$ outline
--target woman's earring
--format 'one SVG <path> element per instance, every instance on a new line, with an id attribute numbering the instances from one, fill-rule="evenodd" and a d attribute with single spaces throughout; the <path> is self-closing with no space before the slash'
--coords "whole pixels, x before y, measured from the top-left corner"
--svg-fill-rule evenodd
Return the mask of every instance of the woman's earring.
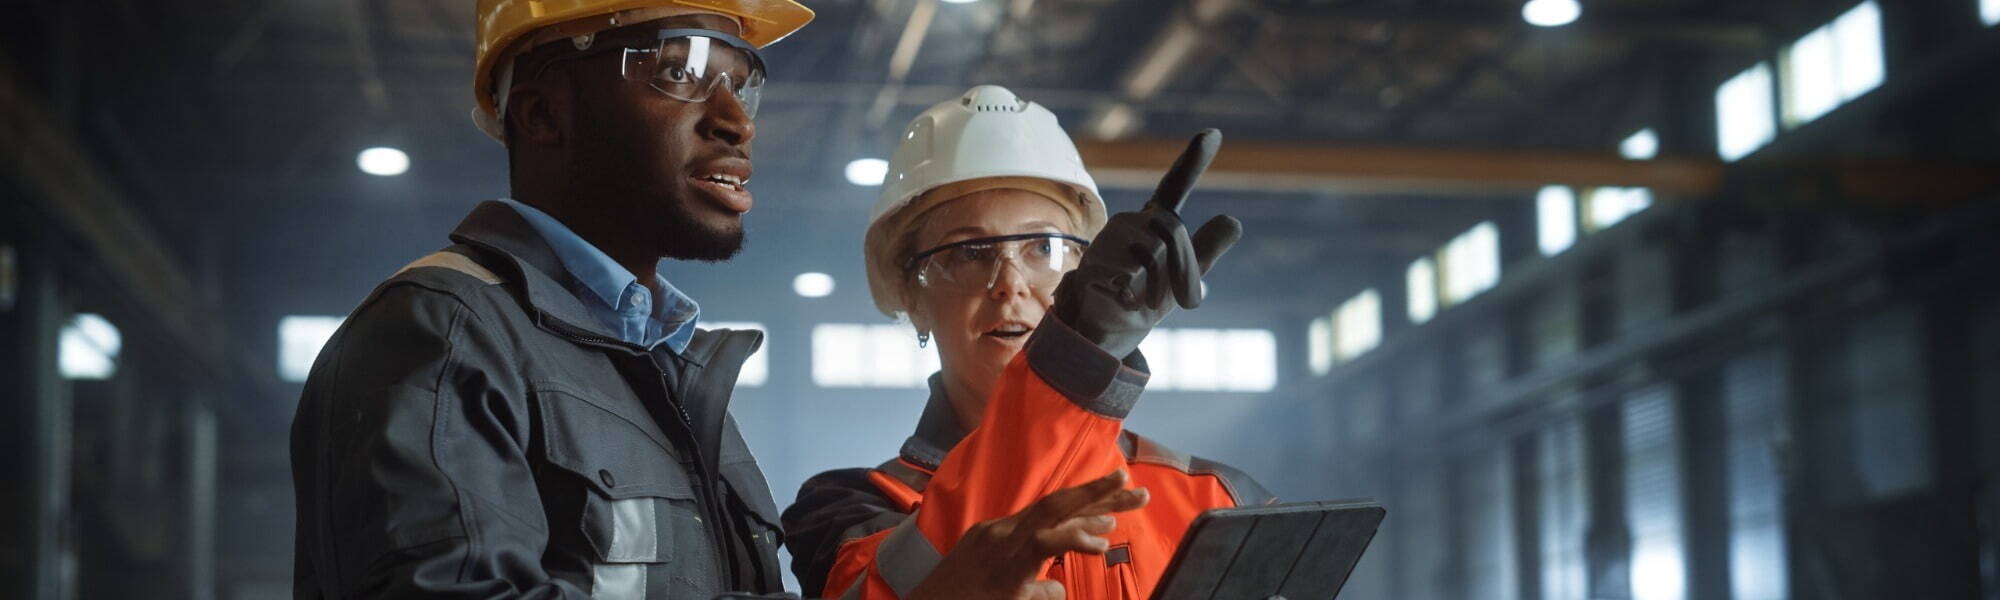
<path id="1" fill-rule="evenodd" d="M 930 332 L 919 332 L 918 336 L 919 346 L 921 348 L 927 347 L 930 337 Z"/>

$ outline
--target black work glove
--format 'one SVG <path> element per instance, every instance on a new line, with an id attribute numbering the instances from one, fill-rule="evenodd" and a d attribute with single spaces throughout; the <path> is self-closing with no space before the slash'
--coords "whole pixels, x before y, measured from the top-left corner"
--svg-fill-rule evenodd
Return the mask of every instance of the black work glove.
<path id="1" fill-rule="evenodd" d="M 1113 356 L 1123 358 L 1131 354 L 1147 334 L 1171 312 L 1175 299 L 1182 308 L 1195 309 L 1202 300 L 1201 278 L 1219 257 L 1240 239 L 1242 230 L 1241 222 L 1225 214 L 1212 218 L 1190 237 L 1177 212 L 1219 148 L 1221 133 L 1208 128 L 1197 135 L 1164 177 L 1149 202 L 1139 210 L 1114 214 L 1084 253 L 1077 268 L 1064 276 L 1056 291 L 1052 312 L 1056 317 Z"/>

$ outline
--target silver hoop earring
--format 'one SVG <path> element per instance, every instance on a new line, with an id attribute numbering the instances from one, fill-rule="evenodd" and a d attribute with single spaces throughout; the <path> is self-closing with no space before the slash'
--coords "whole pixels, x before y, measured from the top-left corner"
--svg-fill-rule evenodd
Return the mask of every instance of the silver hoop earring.
<path id="1" fill-rule="evenodd" d="M 930 339 L 930 332 L 919 332 L 918 339 L 920 348 L 926 348 Z"/>

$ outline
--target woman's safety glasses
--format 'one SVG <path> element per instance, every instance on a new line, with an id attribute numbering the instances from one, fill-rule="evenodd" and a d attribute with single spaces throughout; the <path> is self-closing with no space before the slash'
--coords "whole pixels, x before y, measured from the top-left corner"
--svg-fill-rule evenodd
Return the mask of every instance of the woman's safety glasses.
<path id="1" fill-rule="evenodd" d="M 917 254 L 905 266 L 914 271 L 920 286 L 958 293 L 981 293 L 992 288 L 998 282 L 1001 264 L 1010 262 L 1026 283 L 1038 291 L 1049 292 L 1055 288 L 1065 273 L 1075 269 L 1089 242 L 1079 237 L 1058 233 L 1029 233 L 978 238 L 941 245 Z"/>
<path id="2" fill-rule="evenodd" d="M 673 99 L 691 103 L 706 102 L 719 89 L 727 89 L 736 96 L 748 116 L 755 117 L 765 79 L 765 68 L 760 56 L 748 42 L 725 33 L 704 29 L 658 29 L 654 43 L 621 43 L 611 40 L 600 40 L 601 44 L 590 49 L 552 59 L 542 64 L 535 74 L 537 78 L 553 64 L 578 60 L 616 51 L 621 53 L 621 74 L 626 80 L 644 84 Z"/>

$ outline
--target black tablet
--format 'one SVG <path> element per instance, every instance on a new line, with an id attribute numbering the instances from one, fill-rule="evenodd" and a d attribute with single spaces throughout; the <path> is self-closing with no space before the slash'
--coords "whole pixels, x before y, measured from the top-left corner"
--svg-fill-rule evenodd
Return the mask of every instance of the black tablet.
<path id="1" fill-rule="evenodd" d="M 1194 520 L 1151 600 L 1331 600 L 1337 595 L 1386 514 L 1385 509 L 1373 501 L 1351 500 L 1283 504 L 1207 511 Z"/>

